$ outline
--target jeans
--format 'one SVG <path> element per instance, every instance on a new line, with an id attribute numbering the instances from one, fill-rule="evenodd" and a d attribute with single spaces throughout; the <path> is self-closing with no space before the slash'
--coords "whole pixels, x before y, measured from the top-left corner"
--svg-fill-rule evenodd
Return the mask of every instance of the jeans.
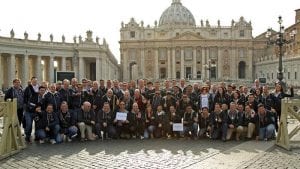
<path id="1" fill-rule="evenodd" d="M 36 138 L 40 140 L 42 140 L 46 138 L 46 133 L 44 129 L 39 129 L 35 131 Z"/>
<path id="2" fill-rule="evenodd" d="M 33 118 L 34 114 L 35 113 L 26 111 L 24 117 L 25 115 L 25 122 L 26 120 L 25 124 L 26 122 L 25 130 L 26 140 L 29 140 L 31 136 L 32 130 Z"/>
<path id="3" fill-rule="evenodd" d="M 223 123 L 222 126 L 222 140 L 226 140 L 227 135 L 228 125 L 227 123 Z"/>
<path id="4" fill-rule="evenodd" d="M 155 129 L 155 126 L 153 125 L 151 125 L 147 127 L 144 131 L 144 138 L 149 138 L 149 135 L 154 133 Z"/>
<path id="5" fill-rule="evenodd" d="M 68 128 L 62 129 L 62 134 L 65 134 L 67 137 L 72 138 L 73 135 L 74 137 L 76 133 L 77 135 L 78 129 L 76 126 L 71 126 Z"/>
<path id="6" fill-rule="evenodd" d="M 60 127 L 57 123 L 56 125 L 52 126 L 49 127 L 50 131 L 46 132 L 49 134 L 50 139 L 54 139 L 57 143 L 61 143 L 62 142 L 62 138 L 60 134 L 59 135 Z"/>
<path id="7" fill-rule="evenodd" d="M 194 123 L 191 125 L 182 127 L 184 128 L 183 134 L 182 132 L 181 135 L 189 135 L 190 130 L 191 132 L 193 137 L 197 136 L 198 128 L 198 123 Z"/>
<path id="8" fill-rule="evenodd" d="M 262 140 L 266 138 L 267 139 L 269 139 L 273 137 L 274 136 L 275 128 L 274 124 L 270 124 L 267 126 L 259 129 L 259 139 Z"/>

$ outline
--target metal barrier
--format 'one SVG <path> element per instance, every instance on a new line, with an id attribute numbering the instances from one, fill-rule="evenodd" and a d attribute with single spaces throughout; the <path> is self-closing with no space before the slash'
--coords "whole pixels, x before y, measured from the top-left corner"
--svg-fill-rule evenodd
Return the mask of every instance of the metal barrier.
<path id="1" fill-rule="evenodd" d="M 277 136 L 276 143 L 279 146 L 284 148 L 288 150 L 291 150 L 291 148 L 299 147 L 300 145 L 300 141 L 298 140 L 291 140 L 297 133 L 300 129 L 300 100 L 296 99 L 295 100 L 283 99 L 281 102 L 282 108 L 279 131 Z M 288 131 L 288 124 L 289 124 L 294 128 L 290 131 Z M 295 120 L 294 121 L 292 125 L 291 120 Z"/>
<path id="2" fill-rule="evenodd" d="M 1 126 L 0 133 L 0 159 L 2 159 L 12 155 L 18 152 L 22 149 L 26 147 L 23 138 L 21 134 L 21 131 L 17 116 L 17 100 L 15 99 L 12 101 L 4 102 L 0 102 L 0 128 Z"/>

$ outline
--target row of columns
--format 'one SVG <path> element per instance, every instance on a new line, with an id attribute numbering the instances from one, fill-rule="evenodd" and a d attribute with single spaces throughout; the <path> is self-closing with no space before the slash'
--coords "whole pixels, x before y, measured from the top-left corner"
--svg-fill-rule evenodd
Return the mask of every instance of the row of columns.
<path id="1" fill-rule="evenodd" d="M 28 76 L 31 74 L 36 77 L 40 81 L 44 80 L 43 79 L 43 71 L 41 62 L 43 57 L 39 55 L 35 55 L 32 60 L 32 64 L 30 66 L 29 59 L 29 55 L 25 54 L 21 55 L 21 59 L 19 63 L 21 65 L 17 68 L 16 69 L 16 64 L 17 54 L 12 54 L 12 53 L 7 56 L 5 56 L 7 59 L 7 68 L 6 70 L 2 69 L 2 71 L 0 79 L 0 84 L 2 84 L 7 80 L 7 85 L 10 86 L 12 82 L 16 77 L 16 75 L 17 71 L 21 72 L 19 75 L 22 82 L 22 86 L 27 86 L 27 82 L 31 77 Z M 54 56 L 50 54 L 49 59 L 49 63 L 46 67 L 44 71 L 48 71 L 45 73 L 49 82 L 54 82 Z M 60 70 L 62 71 L 66 71 L 66 57 L 60 57 L 61 61 Z M 3 63 L 1 52 L 0 55 L 0 65 L 6 64 L 5 60 Z M 7 78 L 7 79 L 4 79 L 3 76 L 6 72 Z M 32 72 L 29 72 L 29 67 L 32 66 Z"/>

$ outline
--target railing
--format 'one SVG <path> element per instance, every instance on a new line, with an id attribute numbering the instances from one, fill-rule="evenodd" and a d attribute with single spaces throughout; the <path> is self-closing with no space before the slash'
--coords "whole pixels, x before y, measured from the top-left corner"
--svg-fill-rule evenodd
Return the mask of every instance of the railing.
<path id="1" fill-rule="evenodd" d="M 2 159 L 14 154 L 18 152 L 22 149 L 25 148 L 25 144 L 22 136 L 21 133 L 20 127 L 17 116 L 17 100 L 15 99 L 12 101 L 4 102 L 0 102 L 0 159 Z"/>
<path id="2" fill-rule="evenodd" d="M 287 99 L 283 99 L 281 102 L 282 108 L 281 114 L 279 131 L 277 136 L 276 143 L 277 145 L 282 147 L 288 150 L 291 150 L 291 148 L 300 147 L 300 141 L 298 140 L 293 140 L 293 138 L 297 133 L 300 129 L 300 100 L 296 99 L 292 100 Z M 291 128 L 291 131 L 287 130 Z"/>

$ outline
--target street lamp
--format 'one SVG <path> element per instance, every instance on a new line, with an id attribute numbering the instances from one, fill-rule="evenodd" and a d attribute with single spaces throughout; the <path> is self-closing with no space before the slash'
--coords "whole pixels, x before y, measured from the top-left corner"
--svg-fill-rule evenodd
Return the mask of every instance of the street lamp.
<path id="1" fill-rule="evenodd" d="M 285 39 L 284 34 L 284 26 L 282 26 L 283 21 L 281 16 L 278 17 L 279 28 L 279 32 L 276 33 L 276 39 L 271 39 L 272 34 L 272 30 L 273 29 L 269 28 L 266 34 L 266 38 L 268 38 L 267 46 L 268 45 L 277 45 L 279 48 L 279 64 L 277 77 L 279 82 L 282 86 L 283 87 L 285 87 L 285 85 L 283 81 L 283 68 L 282 63 L 283 51 L 282 49 L 283 45 L 288 44 L 294 41 L 295 40 L 296 30 L 294 29 L 289 33 L 290 39 Z"/>
<path id="2" fill-rule="evenodd" d="M 207 63 L 204 65 L 205 69 L 209 71 L 208 78 L 209 82 L 211 79 L 211 70 L 216 67 L 215 61 L 212 61 L 210 58 L 208 61 L 208 65 Z"/>
<path id="3" fill-rule="evenodd" d="M 129 65 L 130 76 L 130 80 L 132 80 L 132 66 L 137 64 L 136 63 L 135 61 L 132 61 Z"/>

